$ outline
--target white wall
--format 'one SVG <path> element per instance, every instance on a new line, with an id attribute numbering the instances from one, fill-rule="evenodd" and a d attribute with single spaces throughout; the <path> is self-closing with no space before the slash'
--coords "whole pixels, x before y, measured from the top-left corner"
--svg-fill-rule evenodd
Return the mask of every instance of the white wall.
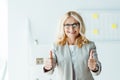
<path id="1" fill-rule="evenodd" d="M 8 40 L 9 52 L 9 68 L 10 80 L 30 80 L 29 68 L 30 69 L 33 71 L 36 71 L 40 72 L 39 70 L 39 66 L 36 67 L 36 65 L 33 66 L 34 62 L 34 57 L 36 55 L 33 54 L 37 54 L 40 53 L 35 51 L 37 51 L 36 48 L 38 49 L 38 45 L 32 46 L 32 50 L 30 50 L 30 47 L 28 42 L 29 40 L 28 34 L 29 32 L 29 26 L 30 26 L 32 31 L 30 32 L 33 43 L 36 38 L 39 42 L 39 46 L 42 45 L 49 45 L 54 41 L 56 29 L 57 24 L 59 19 L 66 11 L 71 10 L 92 10 L 90 9 L 97 10 L 119 10 L 120 8 L 119 4 L 120 2 L 119 0 L 105 0 L 107 1 L 101 0 L 99 1 L 93 0 L 52 0 L 52 1 L 48 0 L 9 0 L 8 3 L 8 15 L 9 17 L 8 22 L 9 20 L 8 34 L 9 42 Z M 103 65 L 103 71 L 102 75 L 98 77 L 98 80 L 105 79 L 114 80 L 112 79 L 116 77 L 115 75 L 112 77 L 111 78 L 104 73 L 107 73 L 108 69 L 105 69 L 104 71 L 104 66 L 108 67 L 104 61 L 106 61 L 110 59 L 108 58 L 106 53 L 104 56 L 105 58 L 103 59 L 102 52 L 99 53 L 101 53 L 100 55 Z M 111 46 L 110 48 L 108 44 L 105 48 L 106 49 L 107 47 L 109 48 L 109 49 L 104 52 L 111 54 L 115 51 L 110 52 L 112 53 L 106 51 L 112 50 L 112 48 Z M 98 48 L 99 48 L 103 49 L 101 44 L 98 43 Z M 33 60 L 33 64 L 31 64 L 31 55 L 32 54 L 34 55 L 32 58 Z M 36 79 L 36 72 L 34 78 L 34 80 Z M 115 78 L 118 79 L 119 79 L 119 77 Z M 113 70 L 111 66 L 112 72 Z M 35 52 L 37 53 L 31 53 L 34 52 Z M 38 72 L 37 77 L 39 74 Z M 119 45 L 116 46 L 119 47 Z"/>
<path id="2" fill-rule="evenodd" d="M 120 53 L 119 55 L 120 45 L 120 41 L 102 41 L 104 42 L 100 41 L 102 42 L 96 41 L 97 51 L 99 53 L 98 57 L 99 55 L 99 58 L 102 63 L 102 71 L 100 75 L 98 76 L 94 76 L 95 78 L 95 80 L 119 80 L 120 79 L 119 76 L 120 68 L 119 70 L 120 65 L 119 60 Z"/>
<path id="3" fill-rule="evenodd" d="M 7 66 L 8 60 L 8 4 L 7 0 L 0 0 L 0 80 L 8 80 L 8 67 L 7 69 L 8 64 Z"/>

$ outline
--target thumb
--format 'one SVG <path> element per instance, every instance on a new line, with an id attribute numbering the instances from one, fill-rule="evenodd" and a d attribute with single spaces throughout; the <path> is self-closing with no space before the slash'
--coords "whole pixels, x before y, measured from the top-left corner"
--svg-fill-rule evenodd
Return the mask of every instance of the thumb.
<path id="1" fill-rule="evenodd" d="M 90 53 L 90 57 L 88 58 L 93 59 L 93 50 L 91 50 Z"/>
<path id="2" fill-rule="evenodd" d="M 51 49 L 50 52 L 49 56 L 51 56 L 48 58 L 53 59 L 53 55 Z"/>

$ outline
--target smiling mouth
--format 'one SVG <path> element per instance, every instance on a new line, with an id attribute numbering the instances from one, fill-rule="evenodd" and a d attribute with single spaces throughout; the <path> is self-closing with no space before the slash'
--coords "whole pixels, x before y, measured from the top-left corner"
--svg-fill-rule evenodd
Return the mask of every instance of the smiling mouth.
<path id="1" fill-rule="evenodd" d="M 73 34 L 77 33 L 75 32 L 77 31 L 72 32 L 68 31 L 68 33 Z"/>

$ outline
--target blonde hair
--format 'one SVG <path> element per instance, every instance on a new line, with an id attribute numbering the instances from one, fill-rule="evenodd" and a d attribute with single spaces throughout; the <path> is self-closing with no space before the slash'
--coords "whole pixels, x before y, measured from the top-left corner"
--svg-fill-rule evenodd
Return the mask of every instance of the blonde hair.
<path id="1" fill-rule="evenodd" d="M 62 18 L 60 22 L 60 27 L 58 37 L 56 42 L 58 45 L 62 45 L 62 46 L 66 44 L 67 40 L 67 37 L 64 31 L 64 23 L 67 18 L 72 16 L 74 18 L 79 22 L 80 26 L 79 36 L 76 38 L 76 43 L 74 44 L 78 45 L 79 48 L 81 48 L 83 44 L 88 43 L 89 43 L 89 41 L 85 36 L 85 27 L 84 22 L 82 18 L 77 12 L 73 11 L 70 11 L 66 13 Z"/>

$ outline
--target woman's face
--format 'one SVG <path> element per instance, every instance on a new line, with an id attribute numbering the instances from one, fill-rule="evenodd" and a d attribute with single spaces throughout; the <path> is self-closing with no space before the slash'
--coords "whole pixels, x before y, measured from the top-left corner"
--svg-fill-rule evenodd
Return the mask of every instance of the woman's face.
<path id="1" fill-rule="evenodd" d="M 70 17 L 66 19 L 64 23 L 64 31 L 68 38 L 73 39 L 77 39 L 75 38 L 79 35 L 80 25 L 78 21 L 72 17 Z"/>

